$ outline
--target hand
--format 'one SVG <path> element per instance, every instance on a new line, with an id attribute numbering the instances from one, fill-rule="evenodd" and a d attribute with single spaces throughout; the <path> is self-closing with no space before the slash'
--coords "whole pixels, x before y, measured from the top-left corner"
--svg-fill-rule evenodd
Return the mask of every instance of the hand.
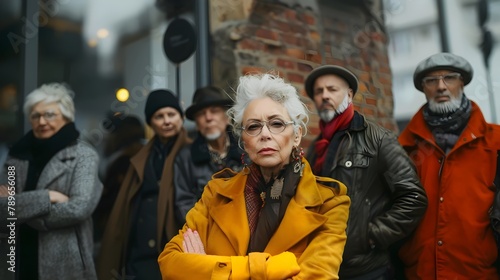
<path id="1" fill-rule="evenodd" d="M 204 246 L 199 235 L 197 231 L 192 231 L 189 227 L 188 229 L 183 235 L 184 238 L 183 243 L 183 248 L 185 253 L 190 253 L 201 254 L 206 255 L 204 248 Z"/>
<path id="2" fill-rule="evenodd" d="M 5 197 L 9 196 L 8 188 L 7 185 L 0 185 L 0 197 Z"/>
<path id="3" fill-rule="evenodd" d="M 65 195 L 59 192 L 51 190 L 49 190 L 49 193 L 50 201 L 52 204 L 59 203 L 67 202 L 69 200 L 68 196 Z"/>

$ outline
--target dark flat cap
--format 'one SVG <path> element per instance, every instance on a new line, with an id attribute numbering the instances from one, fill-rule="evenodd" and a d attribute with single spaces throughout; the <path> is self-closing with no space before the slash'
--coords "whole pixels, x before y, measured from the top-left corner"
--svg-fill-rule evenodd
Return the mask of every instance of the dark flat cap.
<path id="1" fill-rule="evenodd" d="M 314 84 L 316 79 L 321 76 L 331 74 L 336 75 L 342 78 L 347 82 L 349 86 L 353 91 L 353 97 L 356 93 L 358 88 L 358 80 L 354 74 L 350 71 L 343 67 L 338 66 L 334 65 L 325 65 L 314 69 L 310 73 L 306 79 L 305 84 L 305 89 L 308 96 L 313 100 L 314 88 Z"/>
<path id="2" fill-rule="evenodd" d="M 464 85 L 469 84 L 472 79 L 473 75 L 473 71 L 472 67 L 469 62 L 460 56 L 449 53 L 439 53 L 431 56 L 420 62 L 416 68 L 413 77 L 414 84 L 415 88 L 423 92 L 422 79 L 430 72 L 437 70 L 447 70 L 454 71 L 460 73 L 463 79 Z"/>
<path id="3" fill-rule="evenodd" d="M 233 101 L 224 93 L 222 89 L 212 86 L 206 86 L 196 90 L 193 96 L 192 105 L 186 109 L 186 117 L 191 120 L 194 120 L 194 117 L 197 112 L 207 107 L 212 106 L 220 106 L 224 107 L 229 108 L 229 106 L 233 104 Z"/>

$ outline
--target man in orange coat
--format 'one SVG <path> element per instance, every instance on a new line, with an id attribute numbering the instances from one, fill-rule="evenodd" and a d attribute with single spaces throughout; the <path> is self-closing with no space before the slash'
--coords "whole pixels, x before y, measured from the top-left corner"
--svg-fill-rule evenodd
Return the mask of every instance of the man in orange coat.
<path id="1" fill-rule="evenodd" d="M 500 126 L 487 123 L 479 107 L 464 95 L 464 86 L 470 82 L 473 76 L 473 68 L 464 58 L 448 53 L 438 53 L 427 58 L 418 65 L 413 76 L 415 87 L 425 94 L 427 101 L 412 119 L 398 139 L 415 163 L 419 175 L 428 197 L 428 207 L 424 217 L 411 238 L 404 244 L 399 253 L 405 265 L 405 275 L 409 279 L 500 279 L 495 263 L 497 259 L 497 248 L 489 214 L 494 203 L 496 187 L 494 183 L 497 161 L 497 153 L 500 148 Z"/>

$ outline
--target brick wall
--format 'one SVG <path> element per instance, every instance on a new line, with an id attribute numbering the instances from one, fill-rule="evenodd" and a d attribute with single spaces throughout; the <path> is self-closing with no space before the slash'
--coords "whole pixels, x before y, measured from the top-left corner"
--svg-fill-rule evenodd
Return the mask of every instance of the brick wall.
<path id="1" fill-rule="evenodd" d="M 236 85 L 238 77 L 249 72 L 263 72 L 274 71 L 294 85 L 303 96 L 303 100 L 311 110 L 309 132 L 302 142 L 304 148 L 319 134 L 318 124 L 319 120 L 313 104 L 304 91 L 303 84 L 306 76 L 314 68 L 323 64 L 334 64 L 343 66 L 354 72 L 360 80 L 360 87 L 354 99 L 355 108 L 369 118 L 388 128 L 397 132 L 397 127 L 393 117 L 392 77 L 390 71 L 387 50 L 387 38 L 383 31 L 385 27 L 379 23 L 381 9 L 378 1 L 373 1 L 374 5 L 366 8 L 360 5 L 346 4 L 339 0 L 319 1 L 300 1 L 296 0 L 280 1 L 247 0 L 241 1 L 211 0 L 212 45 L 213 57 L 213 83 L 230 91 Z"/>

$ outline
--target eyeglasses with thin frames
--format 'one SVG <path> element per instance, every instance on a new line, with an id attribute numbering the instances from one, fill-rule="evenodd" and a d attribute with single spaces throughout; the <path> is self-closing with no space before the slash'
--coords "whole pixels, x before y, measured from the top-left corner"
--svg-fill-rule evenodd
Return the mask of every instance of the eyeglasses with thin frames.
<path id="1" fill-rule="evenodd" d="M 454 85 L 459 81 L 461 77 L 461 73 L 448 73 L 450 74 L 434 76 L 429 76 L 422 79 L 423 84 L 427 87 L 430 88 L 434 88 L 438 86 L 440 80 L 444 80 L 443 81 L 447 86 Z"/>
<path id="2" fill-rule="evenodd" d="M 271 119 L 273 120 L 265 121 L 251 121 L 246 124 L 242 129 L 247 135 L 252 136 L 257 136 L 261 133 L 264 126 L 265 125 L 271 133 L 276 134 L 282 133 L 286 128 L 289 125 L 295 123 L 292 121 L 287 121 L 289 122 L 279 119 Z"/>
<path id="3" fill-rule="evenodd" d="M 56 119 L 56 118 L 59 114 L 56 113 L 51 111 L 48 111 L 41 114 L 39 113 L 34 113 L 30 115 L 30 120 L 33 122 L 39 121 L 40 117 L 43 117 L 45 121 L 50 122 Z"/>

